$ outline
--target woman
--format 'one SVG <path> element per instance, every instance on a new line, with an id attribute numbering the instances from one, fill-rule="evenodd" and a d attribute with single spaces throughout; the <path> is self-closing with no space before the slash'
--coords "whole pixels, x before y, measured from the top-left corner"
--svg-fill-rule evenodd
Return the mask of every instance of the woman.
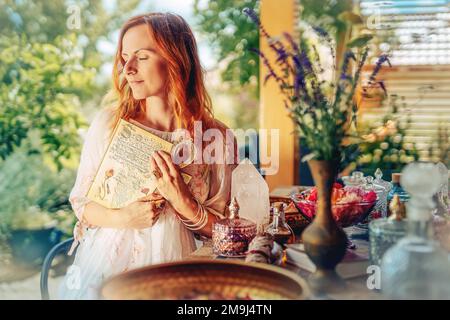
<path id="1" fill-rule="evenodd" d="M 93 180 L 109 141 L 112 130 L 120 118 L 130 121 L 173 143 L 178 129 L 184 129 L 193 134 L 195 121 L 200 121 L 203 128 L 216 128 L 225 134 L 226 127 L 213 118 L 210 99 L 205 89 L 194 36 L 184 19 L 177 15 L 166 13 L 153 13 L 130 18 L 121 29 L 113 73 L 114 89 L 118 100 L 114 108 L 102 110 L 94 119 L 88 131 L 83 148 L 76 181 L 70 196 L 70 201 L 78 220 L 74 233 L 74 247 L 78 245 L 75 259 L 61 287 L 60 297 L 68 299 L 98 299 L 98 289 L 105 278 L 144 265 L 180 260 L 195 250 L 194 232 L 210 238 L 214 221 L 225 216 L 226 207 L 230 199 L 231 173 L 236 165 L 223 162 L 191 164 L 182 170 L 192 176 L 188 184 L 184 182 L 178 166 L 173 164 L 170 154 L 157 152 L 149 156 L 149 165 L 156 179 L 158 192 L 120 209 L 108 209 L 86 198 L 86 193 Z M 236 155 L 234 141 L 230 144 L 220 143 L 226 155 Z M 161 210 L 155 203 L 162 200 L 166 203 Z"/>

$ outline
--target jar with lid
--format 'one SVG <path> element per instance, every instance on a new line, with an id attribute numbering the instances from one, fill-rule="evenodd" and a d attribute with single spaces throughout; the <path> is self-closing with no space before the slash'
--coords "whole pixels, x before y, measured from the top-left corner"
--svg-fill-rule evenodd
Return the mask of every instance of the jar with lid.
<path id="1" fill-rule="evenodd" d="M 213 244 L 213 252 L 219 256 L 230 257 L 244 257 L 247 251 L 249 244 L 257 234 L 257 225 L 252 221 L 239 217 L 239 206 L 235 197 L 233 198 L 229 207 L 230 215 L 229 217 L 218 221 L 213 224 L 212 238 Z"/>

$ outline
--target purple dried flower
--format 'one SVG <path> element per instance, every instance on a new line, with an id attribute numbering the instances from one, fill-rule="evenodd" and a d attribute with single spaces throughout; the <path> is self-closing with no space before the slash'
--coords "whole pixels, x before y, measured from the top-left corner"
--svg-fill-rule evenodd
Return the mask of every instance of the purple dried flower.
<path id="1" fill-rule="evenodd" d="M 257 14 L 253 9 L 249 8 L 244 8 L 243 11 L 246 15 L 250 17 L 253 22 L 258 26 L 262 34 L 266 39 L 268 43 L 272 50 L 277 53 L 277 58 L 276 62 L 280 65 L 284 65 L 288 69 L 292 69 L 287 60 L 289 56 L 284 46 L 281 42 L 277 40 L 273 40 L 272 38 L 261 23 L 259 18 Z"/>
<path id="2" fill-rule="evenodd" d="M 329 38 L 329 36 L 328 32 L 324 29 L 320 27 L 316 26 L 313 26 L 312 29 L 320 36 L 324 38 Z"/>
<path id="3" fill-rule="evenodd" d="M 341 74 L 340 79 L 345 80 L 351 79 L 351 77 L 347 75 L 348 66 L 351 59 L 355 61 L 356 61 L 356 58 L 353 52 L 351 51 L 347 51 L 345 54 L 343 62 Z"/>
<path id="4" fill-rule="evenodd" d="M 257 14 L 253 9 L 247 7 L 243 9 L 243 11 L 246 15 L 252 19 L 254 23 L 258 25 L 258 26 L 261 25 L 259 18 Z"/>
<path id="5" fill-rule="evenodd" d="M 374 69 L 370 77 L 369 78 L 369 84 L 373 84 L 373 83 L 375 80 L 376 76 L 379 72 L 380 71 L 383 64 L 383 63 L 387 62 L 390 67 L 392 67 L 387 54 L 383 54 L 381 55 L 380 55 L 377 61 Z"/>
<path id="6" fill-rule="evenodd" d="M 281 85 L 285 85 L 285 83 L 283 79 L 277 75 L 272 66 L 265 55 L 259 50 L 254 48 L 251 48 L 250 51 L 256 53 L 260 56 L 263 61 L 264 64 L 267 68 L 269 70 L 268 75 L 267 74 L 265 80 L 266 82 L 269 78 L 274 77 L 276 81 L 280 83 Z"/>
<path id="7" fill-rule="evenodd" d="M 331 54 L 333 58 L 334 61 L 336 57 L 333 44 L 333 41 L 331 37 L 326 30 L 322 28 L 317 26 L 313 26 L 312 29 L 322 38 L 326 41 L 330 49 Z"/>
<path id="8" fill-rule="evenodd" d="M 289 55 L 286 51 L 284 47 L 280 47 L 276 48 L 275 46 L 275 49 L 277 53 L 278 56 L 276 62 L 281 64 L 282 63 L 286 62 L 289 57 Z"/>
<path id="9" fill-rule="evenodd" d="M 302 65 L 307 73 L 309 73 L 313 72 L 312 65 L 310 60 L 306 52 L 304 51 L 303 50 L 300 54 L 299 59 L 300 64 Z"/>
<path id="10" fill-rule="evenodd" d="M 292 37 L 292 35 L 286 32 L 283 32 L 283 35 L 287 40 L 293 49 L 296 54 L 299 54 L 299 48 L 297 44 Z"/>
<path id="11" fill-rule="evenodd" d="M 387 95 L 387 91 L 385 85 L 383 81 L 379 81 L 378 83 L 381 88 L 385 94 L 386 95 Z"/>

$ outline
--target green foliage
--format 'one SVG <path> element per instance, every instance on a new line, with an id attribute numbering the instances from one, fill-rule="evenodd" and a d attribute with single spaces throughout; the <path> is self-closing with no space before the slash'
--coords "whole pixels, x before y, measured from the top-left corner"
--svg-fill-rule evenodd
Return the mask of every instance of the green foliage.
<path id="1" fill-rule="evenodd" d="M 24 144 L 12 155 L 7 160 L 3 162 L 0 168 L 0 236 L 5 234 L 9 230 L 13 228 L 21 228 L 42 226 L 50 222 L 61 221 L 60 216 L 69 216 L 69 211 L 70 205 L 68 201 L 68 195 L 73 185 L 75 177 L 75 169 L 66 169 L 56 172 L 50 161 L 40 154 L 29 154 L 29 150 L 39 146 Z M 73 222 L 73 213 L 70 212 L 70 218 L 64 222 L 65 230 L 70 229 Z M 39 139 L 31 139 L 38 143 Z"/>
<path id="2" fill-rule="evenodd" d="M 406 132 L 409 128 L 410 122 L 409 114 L 405 112 L 406 104 L 399 102 L 399 98 L 395 95 L 391 95 L 389 101 L 389 109 L 387 114 L 382 118 L 381 123 L 367 127 L 361 126 L 360 131 L 360 135 L 363 139 L 359 146 L 361 155 L 358 159 L 357 163 L 361 170 L 367 174 L 373 174 L 378 167 L 384 172 L 400 172 L 403 167 L 408 163 L 419 159 L 419 154 L 414 143 L 409 143 L 405 141 Z"/>
<path id="3" fill-rule="evenodd" d="M 437 132 L 433 140 L 428 149 L 428 154 L 429 158 L 436 162 L 443 162 L 446 166 L 450 168 L 450 136 L 449 127 L 448 123 L 443 121 L 438 124 Z"/>
<path id="4" fill-rule="evenodd" d="M 248 89 L 252 91 L 255 97 L 258 95 L 259 71 L 258 59 L 248 50 L 252 48 L 259 48 L 259 36 L 258 29 L 242 14 L 242 10 L 246 7 L 250 7 L 255 8 L 258 4 L 258 0 L 228 0 L 206 1 L 195 0 L 194 5 L 194 13 L 198 19 L 197 26 L 202 35 L 206 37 L 215 50 L 219 61 L 226 61 L 226 65 L 223 71 L 222 76 L 223 81 L 228 82 L 232 87 L 241 88 L 243 85 L 254 84 Z"/>
<path id="5" fill-rule="evenodd" d="M 105 2 L 94 0 L 73 1 L 60 0 L 44 1 L 22 0 L 0 0 L 0 79 L 0 236 L 5 235 L 10 228 L 43 226 L 48 220 L 57 221 L 59 229 L 69 232 L 75 219 L 67 199 L 75 178 L 75 172 L 72 168 L 76 166 L 80 149 L 79 129 L 87 125 L 80 111 L 87 105 L 97 105 L 106 91 L 105 85 L 96 75 L 103 63 L 111 60 L 111 56 L 98 50 L 100 41 L 115 39 L 115 32 L 138 5 L 139 0 Z M 80 20 L 79 28 L 71 28 L 68 23 L 70 17 L 78 13 Z M 69 9 L 75 7 L 78 12 Z"/>
<path id="6" fill-rule="evenodd" d="M 75 46 L 75 37 L 57 38 L 54 44 L 46 43 L 30 43 L 26 37 L 0 36 L 0 50 L 2 54 L 0 58 L 0 115 L 0 158 L 4 160 L 27 138 L 31 131 L 37 131 L 42 141 L 43 152 L 51 156 L 58 167 L 62 169 L 62 161 L 70 159 L 78 152 L 79 144 L 78 129 L 86 124 L 77 110 L 80 106 L 78 95 L 91 89 L 94 76 L 94 70 L 82 66 L 80 62 L 81 57 Z"/>
<path id="7" fill-rule="evenodd" d="M 351 12 L 352 8 L 352 1 L 346 0 L 324 0 L 320 1 L 314 0 L 301 0 L 301 14 L 302 20 L 306 21 L 307 23 L 315 26 L 319 26 L 327 30 L 329 34 L 337 40 L 339 34 L 347 32 L 348 24 L 358 24 L 361 18 L 357 15 Z"/>
<path id="8" fill-rule="evenodd" d="M 112 33 L 118 29 L 128 16 L 139 4 L 140 0 L 116 1 L 110 1 L 107 7 L 105 1 L 96 0 L 70 1 L 63 0 L 41 1 L 23 0 L 19 1 L 9 0 L 0 0 L 0 28 L 3 34 L 25 34 L 30 42 L 51 43 L 59 37 L 74 33 L 83 45 L 83 53 L 82 62 L 84 66 L 97 68 L 110 58 L 101 54 L 97 48 L 98 41 L 113 36 Z M 80 18 L 79 28 L 74 27 L 68 28 L 69 18 L 78 14 Z M 71 10 L 74 6 L 78 11 Z"/>

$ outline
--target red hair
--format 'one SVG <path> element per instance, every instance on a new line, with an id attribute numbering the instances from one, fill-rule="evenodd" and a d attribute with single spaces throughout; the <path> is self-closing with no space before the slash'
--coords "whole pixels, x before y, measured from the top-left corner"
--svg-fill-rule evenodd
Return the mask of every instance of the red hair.
<path id="1" fill-rule="evenodd" d="M 207 128 L 211 126 L 213 117 L 211 100 L 204 85 L 204 71 L 200 64 L 196 42 L 193 34 L 188 24 L 181 16 L 170 13 L 152 13 L 134 17 L 125 22 L 120 32 L 119 41 L 113 69 L 113 84 L 117 101 L 113 126 L 122 118 L 126 120 L 136 117 L 145 107 L 145 100 L 135 100 L 132 95 L 131 89 L 122 73 L 124 64 L 122 56 L 122 40 L 126 32 L 132 27 L 144 24 L 148 26 L 149 31 L 155 42 L 159 53 L 166 62 L 168 79 L 167 87 L 171 89 L 168 93 L 168 102 L 174 112 L 178 127 L 186 129 L 192 132 L 194 121 L 202 121 L 203 126 Z"/>

